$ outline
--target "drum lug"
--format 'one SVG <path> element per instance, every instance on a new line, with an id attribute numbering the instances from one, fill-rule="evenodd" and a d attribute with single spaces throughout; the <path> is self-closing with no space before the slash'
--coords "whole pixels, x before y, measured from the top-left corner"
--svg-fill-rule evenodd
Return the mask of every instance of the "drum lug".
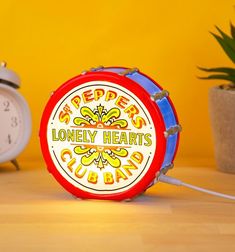
<path id="1" fill-rule="evenodd" d="M 169 170 L 174 168 L 174 164 L 172 163 L 162 168 L 161 169 L 161 170 L 157 172 L 155 178 L 153 182 L 153 184 L 156 184 L 158 181 L 159 176 L 162 174 L 166 174 L 168 171 Z"/>
<path id="2" fill-rule="evenodd" d="M 88 71 L 93 72 L 98 71 L 103 69 L 105 67 L 101 65 L 95 68 L 90 68 L 90 70 Z"/>
<path id="3" fill-rule="evenodd" d="M 105 67 L 103 66 L 99 66 L 97 67 L 93 67 L 88 70 L 81 71 L 83 72 L 81 74 L 83 75 L 89 72 L 95 72 L 103 69 Z"/>
<path id="4" fill-rule="evenodd" d="M 161 92 L 153 93 L 155 94 L 151 95 L 151 100 L 155 101 L 163 99 L 165 97 L 169 96 L 169 92 L 166 90 L 162 90 Z"/>
<path id="5" fill-rule="evenodd" d="M 162 170 L 160 172 L 164 174 L 166 174 L 168 171 L 169 170 L 174 168 L 174 164 L 172 163 L 168 165 L 160 169 Z"/>
<path id="6" fill-rule="evenodd" d="M 182 129 L 181 125 L 177 124 L 179 125 L 174 126 L 169 128 L 168 130 L 164 131 L 164 135 L 166 139 L 167 138 L 171 135 L 173 135 L 181 131 L 182 131 Z"/>
<path id="7" fill-rule="evenodd" d="M 125 76 L 128 75 L 134 74 L 134 73 L 139 71 L 138 68 L 131 68 L 127 69 L 119 73 L 119 75 Z"/>

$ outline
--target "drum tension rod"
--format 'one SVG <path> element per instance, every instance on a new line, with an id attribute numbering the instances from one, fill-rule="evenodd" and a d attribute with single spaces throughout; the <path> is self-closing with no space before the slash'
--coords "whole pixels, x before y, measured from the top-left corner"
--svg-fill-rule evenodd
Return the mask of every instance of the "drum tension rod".
<path id="1" fill-rule="evenodd" d="M 104 68 L 104 66 L 100 66 L 96 67 L 93 67 L 88 70 L 81 71 L 83 72 L 81 74 L 83 75 L 89 72 L 93 72 L 98 71 Z"/>
<path id="2" fill-rule="evenodd" d="M 130 75 L 134 73 L 139 71 L 138 68 L 131 68 L 127 69 L 119 73 L 119 75 L 126 76 L 126 75 Z"/>
<path id="3" fill-rule="evenodd" d="M 161 92 L 153 93 L 155 94 L 151 95 L 151 99 L 154 101 L 160 100 L 164 98 L 165 97 L 169 96 L 169 92 L 166 90 L 162 90 Z"/>
<path id="4" fill-rule="evenodd" d="M 164 131 L 164 135 L 166 139 L 167 138 L 171 135 L 173 135 L 181 131 L 182 131 L 182 129 L 181 125 L 175 125 L 177 126 L 170 127 L 168 130 Z"/>

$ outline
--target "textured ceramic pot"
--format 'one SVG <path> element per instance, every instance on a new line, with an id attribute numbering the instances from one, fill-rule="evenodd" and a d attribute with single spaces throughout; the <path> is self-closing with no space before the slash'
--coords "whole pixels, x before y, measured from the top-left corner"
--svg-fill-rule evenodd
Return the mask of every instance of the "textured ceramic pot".
<path id="1" fill-rule="evenodd" d="M 230 173 L 235 173 L 235 91 L 225 90 L 221 89 L 218 87 L 212 87 L 209 92 L 209 109 L 214 139 L 215 155 L 217 165 L 219 170 Z"/>

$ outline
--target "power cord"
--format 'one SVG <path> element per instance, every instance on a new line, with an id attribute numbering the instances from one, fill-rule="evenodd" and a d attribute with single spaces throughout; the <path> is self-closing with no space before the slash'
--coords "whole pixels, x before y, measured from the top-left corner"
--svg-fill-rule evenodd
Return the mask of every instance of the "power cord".
<path id="1" fill-rule="evenodd" d="M 226 199 L 235 200 L 235 196 L 224 194 L 217 192 L 216 192 L 209 190 L 196 186 L 186 183 L 178 179 L 165 175 L 161 173 L 160 173 L 158 177 L 157 176 L 157 181 L 174 185 L 179 186 L 183 186 L 195 190 L 209 194 L 219 197 L 226 198 Z"/>

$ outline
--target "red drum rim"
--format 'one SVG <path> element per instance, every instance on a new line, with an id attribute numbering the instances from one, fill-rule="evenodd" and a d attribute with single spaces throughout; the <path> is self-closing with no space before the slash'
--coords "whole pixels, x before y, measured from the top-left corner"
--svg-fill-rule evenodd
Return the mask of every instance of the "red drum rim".
<path id="1" fill-rule="evenodd" d="M 161 113 L 155 102 L 150 99 L 150 94 L 142 87 L 137 83 L 127 78 L 127 77 L 112 73 L 103 71 L 104 72 L 89 72 L 83 75 L 82 74 L 67 81 L 55 91 L 49 100 L 45 108 L 41 119 L 40 132 L 39 134 L 42 153 L 50 173 L 52 173 L 56 180 L 68 191 L 79 198 L 105 199 L 112 200 L 121 200 L 130 199 L 142 193 L 156 177 L 156 173 L 160 170 L 164 157 L 166 146 L 166 140 L 164 136 L 165 127 Z M 48 122 L 54 107 L 69 91 L 78 86 L 91 81 L 106 81 L 115 83 L 127 89 L 138 97 L 142 102 L 151 115 L 154 126 L 157 139 L 156 150 L 154 154 L 153 159 L 149 167 L 146 167 L 148 170 L 141 180 L 126 191 L 109 194 L 99 194 L 88 192 L 77 187 L 72 184 L 61 175 L 53 161 L 50 154 L 49 149 L 47 135 Z"/>

